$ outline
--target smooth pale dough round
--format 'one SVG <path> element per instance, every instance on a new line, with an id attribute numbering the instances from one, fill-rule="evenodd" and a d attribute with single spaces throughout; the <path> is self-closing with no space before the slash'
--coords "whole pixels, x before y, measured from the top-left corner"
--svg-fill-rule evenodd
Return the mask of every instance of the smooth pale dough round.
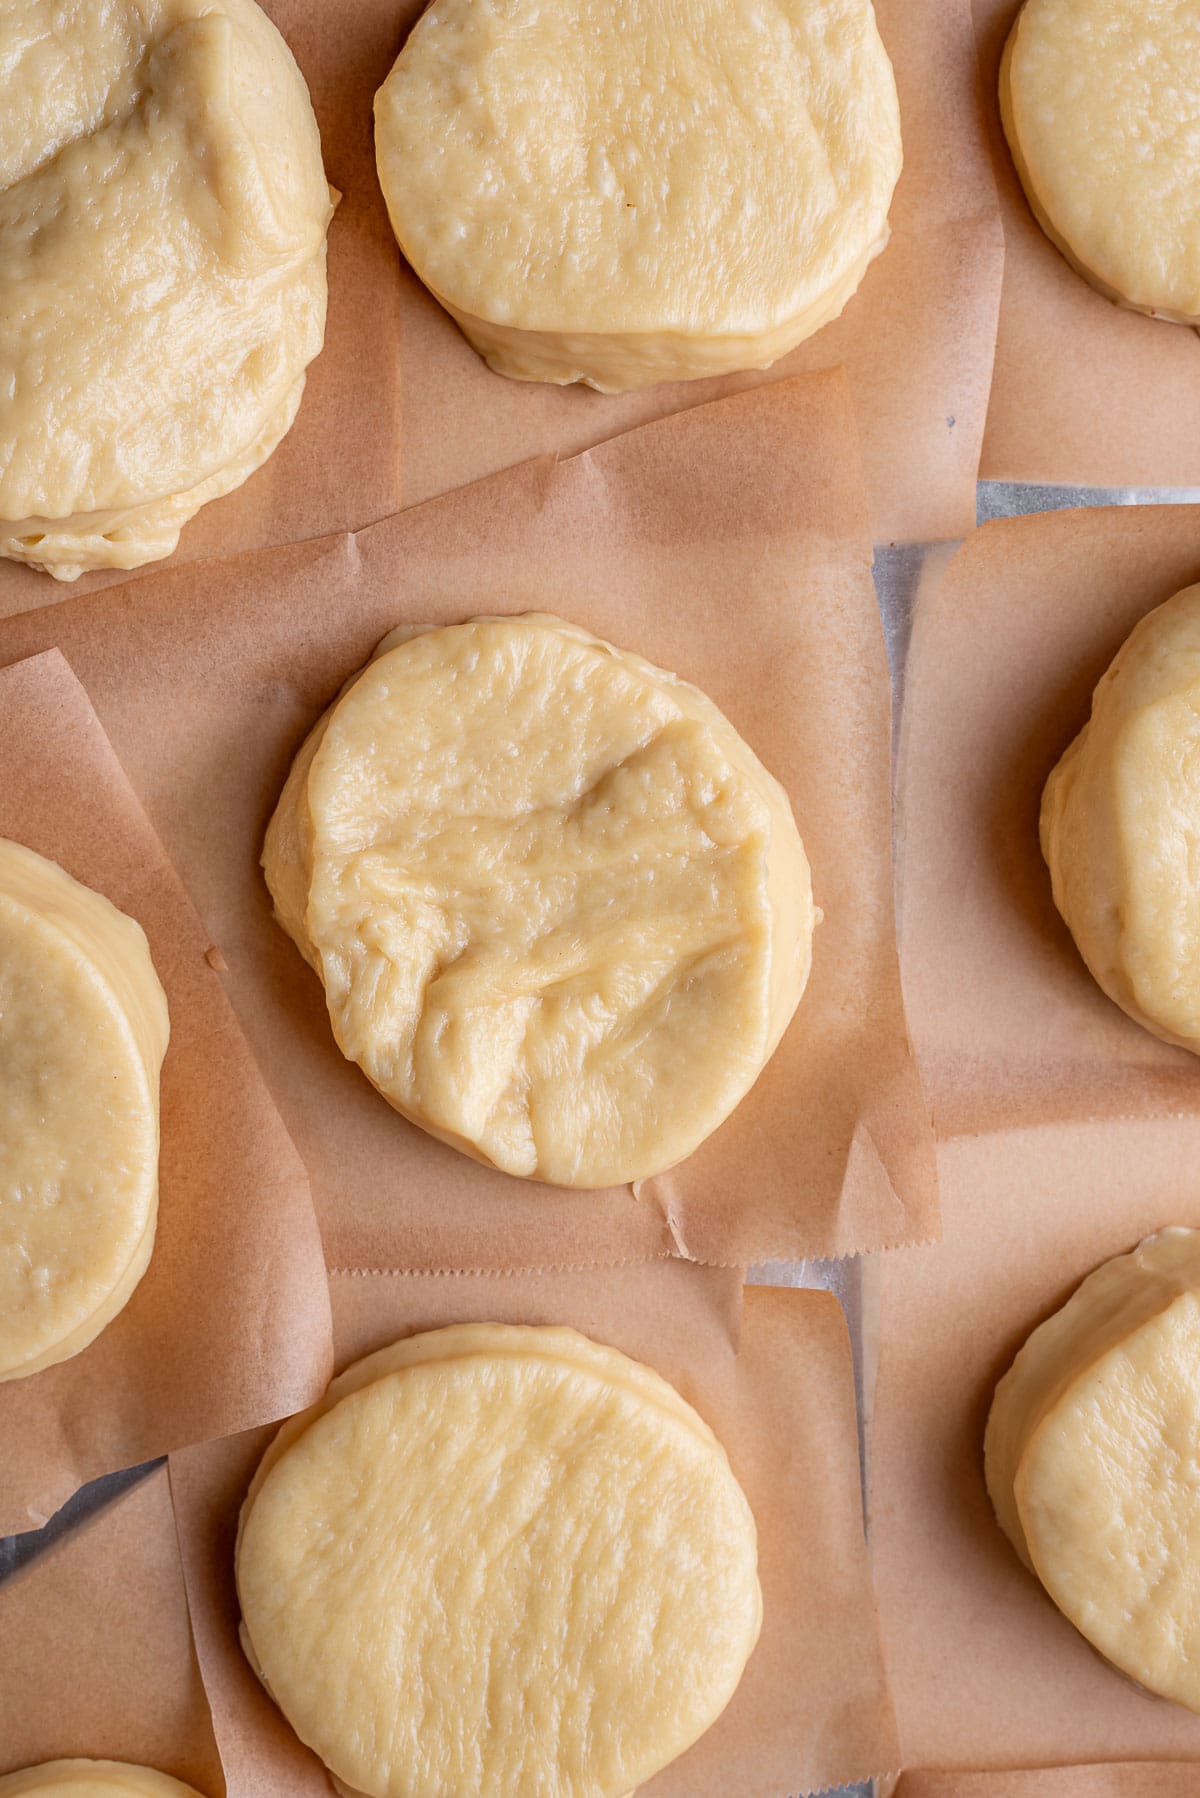
<path id="1" fill-rule="evenodd" d="M 267 835 L 263 861 L 278 920 L 322 978 L 336 1041 L 395 1108 L 435 1136 L 509 1174 L 593 1189 L 644 1178 L 681 1160 L 720 1124 L 752 1085 L 793 1014 L 807 979 L 815 918 L 808 865 L 785 792 L 698 689 L 553 617 L 533 614 L 425 631 L 386 643 L 318 724 L 298 755 Z"/>
<path id="2" fill-rule="evenodd" d="M 1090 720 L 1053 770 L 1044 792 L 1041 813 L 1041 847 L 1051 873 L 1054 898 L 1091 973 L 1108 996 L 1155 1036 L 1200 1053 L 1200 699 L 1200 584 L 1175 595 L 1138 624 L 1095 689 Z"/>
<path id="3" fill-rule="evenodd" d="M 25 1376 L 68 1358 L 87 1346 L 124 1306 L 150 1263 L 158 1214 L 159 1072 L 168 1040 L 167 1004 L 141 927 L 99 895 L 21 845 L 0 839 L 0 1381 Z"/>
<path id="4" fill-rule="evenodd" d="M 129 568 L 172 553 L 182 525 L 207 501 L 241 484 L 269 455 L 296 416 L 307 366 L 323 343 L 326 298 L 325 233 L 332 209 L 308 90 L 281 36 L 250 0 L 7 0 L 0 10 L 0 553 L 69 581 L 91 567 Z"/>
<path id="5" fill-rule="evenodd" d="M 1091 1273 L 1064 1307 L 1034 1332 L 997 1388 L 984 1445 L 987 1485 L 1000 1525 L 1061 1611 L 1111 1663 L 1147 1688 L 1197 1711 L 1200 1706 L 1200 1231 L 1169 1227 Z"/>
<path id="6" fill-rule="evenodd" d="M 888 211 L 902 161 L 898 102 L 892 70 L 868 0 L 695 0 L 686 8 L 658 0 L 435 0 L 417 23 L 375 103 L 377 163 L 394 231 L 408 262 L 494 369 L 507 375 L 612 391 L 769 365 L 842 311 L 888 237 Z"/>
<path id="7" fill-rule="evenodd" d="M 696 1741 L 730 1701 L 762 1622 L 754 1519 L 723 1450 L 707 1425 L 658 1374 L 565 1328 L 466 1324 L 424 1334 L 380 1351 L 342 1374 L 319 1405 L 286 1425 L 265 1458 L 244 1504 L 235 1559 L 245 1647 L 256 1671 L 300 1737 L 319 1754 L 345 1791 L 384 1798 L 623 1798 Z"/>
<path id="8" fill-rule="evenodd" d="M 126 1763 L 85 1759 L 70 1759 L 41 1764 L 0 1778 L 0 1798 L 26 1798 L 27 1794 L 40 1794 L 42 1798 L 200 1798 L 194 1788 L 155 1770 Z"/>
<path id="9" fill-rule="evenodd" d="M 1004 128 L 1025 193 L 1042 228 L 1079 273 L 1110 300 L 1153 316 L 1191 324 L 1200 322 L 1200 215 L 1194 198 L 1200 178 L 1200 15 L 1193 0 L 1026 0 L 1008 40 L 1001 66 L 1000 97 Z"/>

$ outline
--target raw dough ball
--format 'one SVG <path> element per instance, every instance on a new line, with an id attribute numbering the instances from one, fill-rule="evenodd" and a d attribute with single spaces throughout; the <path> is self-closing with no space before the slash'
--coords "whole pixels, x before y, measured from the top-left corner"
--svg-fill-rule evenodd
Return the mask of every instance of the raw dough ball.
<path id="1" fill-rule="evenodd" d="M 168 1040 L 167 1004 L 140 926 L 54 864 L 17 844 L 0 839 L 0 1381 L 35 1373 L 83 1350 L 125 1305 L 150 1261 L 158 1212 L 159 1072 Z"/>
<path id="2" fill-rule="evenodd" d="M 1200 585 L 1176 595 L 1140 621 L 1096 688 L 1090 719 L 1047 780 L 1041 811 L 1041 843 L 1052 878 L 1054 898 L 1088 967 L 1103 990 L 1137 1022 L 1169 1042 L 1200 1053 L 1200 685 Z"/>
<path id="3" fill-rule="evenodd" d="M 173 552 L 182 525 L 207 501 L 241 484 L 270 454 L 296 415 L 307 365 L 322 347 L 326 303 L 325 232 L 332 210 L 306 85 L 276 29 L 249 0 L 7 0 L 0 10 L 0 554 L 68 580 L 93 567 L 131 568 Z"/>
<path id="4" fill-rule="evenodd" d="M 0 1778 L 0 1798 L 25 1798 L 26 1794 L 41 1794 L 43 1798 L 200 1798 L 193 1788 L 157 1771 L 125 1763 L 84 1759 L 71 1759 L 46 1763 Z"/>
<path id="5" fill-rule="evenodd" d="M 465 1325 L 415 1336 L 347 1369 L 317 1406 L 285 1426 L 264 1459 L 243 1508 L 236 1560 L 245 1647 L 255 1669 L 301 1738 L 319 1754 L 345 1790 L 381 1798 L 621 1798 L 684 1751 L 726 1708 L 757 1639 L 761 1617 L 754 1518 L 711 1429 L 658 1374 L 566 1328 Z"/>
<path id="6" fill-rule="evenodd" d="M 1062 1309 L 1034 1331 L 996 1391 L 985 1444 L 986 1482 L 999 1522 L 1025 1563 L 1034 1571 L 1060 1610 L 1110 1662 L 1150 1690 L 1200 1711 L 1200 1231 L 1170 1227 L 1092 1273 Z"/>
<path id="7" fill-rule="evenodd" d="M 1001 65 L 1000 100 L 1005 132 L 1030 205 L 1044 231 L 1078 271 L 1107 298 L 1132 309 L 1185 324 L 1200 321 L 1200 214 L 1194 197 L 1200 176 L 1200 18 L 1193 0 L 1026 0 L 1010 35 Z"/>
<path id="8" fill-rule="evenodd" d="M 444 1141 L 511 1174 L 591 1189 L 636 1180 L 679 1162 L 722 1122 L 750 1087 L 781 1037 L 806 983 L 815 917 L 807 862 L 785 794 L 710 701 L 689 684 L 548 615 L 487 619 L 389 640 L 322 719 L 298 755 L 267 836 L 263 862 L 279 921 L 321 977 L 337 1042 L 399 1111 Z"/>
<path id="9" fill-rule="evenodd" d="M 436 0 L 419 20 L 376 100 L 376 149 L 381 183 L 397 240 L 414 269 L 494 369 L 510 376 L 618 390 L 769 365 L 841 312 L 888 239 L 888 208 L 902 163 L 897 93 L 869 0 L 697 0 L 683 8 L 658 0 Z"/>

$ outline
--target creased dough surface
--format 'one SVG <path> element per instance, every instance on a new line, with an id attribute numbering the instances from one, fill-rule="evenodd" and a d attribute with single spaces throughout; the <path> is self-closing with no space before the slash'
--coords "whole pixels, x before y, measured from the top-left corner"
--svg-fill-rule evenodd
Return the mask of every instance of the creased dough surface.
<path id="1" fill-rule="evenodd" d="M 73 1759 L 41 1764 L 0 1778 L 0 1798 L 26 1798 L 27 1794 L 39 1794 L 39 1798 L 200 1798 L 193 1788 L 163 1773 L 133 1764 L 84 1759 Z"/>
<path id="2" fill-rule="evenodd" d="M 0 1380 L 26 1375 L 67 1358 L 86 1346 L 124 1305 L 150 1262 L 157 1214 L 160 1068 L 168 1037 L 167 1006 L 140 926 L 50 862 L 17 844 L 0 839 Z"/>
<path id="3" fill-rule="evenodd" d="M 1026 0 L 1008 40 L 1001 68 L 1000 95 L 1004 126 L 1020 178 L 1041 226 L 1082 275 L 1105 296 L 1132 309 L 1185 324 L 1200 321 L 1200 221 L 1194 197 L 1200 176 L 1200 14 L 1190 0 Z"/>
<path id="4" fill-rule="evenodd" d="M 622 1798 L 696 1739 L 728 1703 L 757 1638 L 761 1614 L 754 1519 L 713 1433 L 656 1374 L 566 1329 L 482 1325 L 428 1333 L 380 1352 L 341 1376 L 324 1402 L 290 1425 L 265 1460 L 244 1507 L 236 1560 L 245 1641 L 256 1670 L 296 1730 L 347 1788 L 379 1798 L 509 1798 Z"/>
<path id="5" fill-rule="evenodd" d="M 307 89 L 281 37 L 252 0 L 12 0 L 0 13 L 0 552 L 70 580 L 88 566 L 133 567 L 173 549 L 181 525 L 207 500 L 239 484 L 269 455 L 296 415 L 306 366 L 322 347 L 325 312 L 325 232 L 332 209 Z"/>
<path id="6" fill-rule="evenodd" d="M 987 1485 L 1001 1525 L 1062 1612 L 1109 1661 L 1150 1690 L 1200 1711 L 1200 1373 L 1200 1231 L 1169 1227 L 1091 1273 L 1063 1308 L 1035 1331 L 996 1390 L 985 1446 Z"/>
<path id="7" fill-rule="evenodd" d="M 375 104 L 379 173 L 396 237 L 414 269 L 494 368 L 508 375 L 614 390 L 768 364 L 840 312 L 888 236 L 887 214 L 902 162 L 895 80 L 867 0 L 564 0 L 435 0 L 415 26 Z"/>
<path id="8" fill-rule="evenodd" d="M 1200 585 L 1182 591 L 1140 620 L 1096 688 L 1089 720 L 1050 775 L 1041 804 L 1041 840 L 1057 904 L 1088 967 L 1104 991 L 1133 1018 L 1156 1035 L 1196 1053 L 1200 1048 Z"/>
<path id="9" fill-rule="evenodd" d="M 416 635 L 377 656 L 324 716 L 297 758 L 267 836 L 263 862 L 279 920 L 322 978 L 336 1040 L 396 1108 L 434 1134 L 512 1174 L 593 1188 L 638 1179 L 681 1160 L 726 1117 L 756 1078 L 795 1009 L 807 978 L 815 918 L 808 867 L 786 796 L 709 700 L 689 685 L 548 615 L 478 620 Z"/>

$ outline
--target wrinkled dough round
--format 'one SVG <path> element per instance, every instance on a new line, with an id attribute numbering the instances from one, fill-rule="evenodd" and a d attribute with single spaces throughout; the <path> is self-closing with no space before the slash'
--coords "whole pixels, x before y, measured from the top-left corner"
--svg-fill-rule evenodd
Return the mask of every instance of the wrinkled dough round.
<path id="1" fill-rule="evenodd" d="M 181 527 L 202 504 L 240 484 L 270 454 L 296 415 L 307 366 L 324 341 L 325 235 L 331 208 L 308 91 L 281 37 L 250 0 L 14 0 L 0 15 L 0 553 L 70 580 L 89 567 L 132 567 L 172 552 Z"/>
<path id="2" fill-rule="evenodd" d="M 1107 298 L 1132 309 L 1185 324 L 1200 321 L 1200 220 L 1194 199 L 1200 172 L 1200 19 L 1193 0 L 1026 0 L 1010 35 L 1001 66 L 1000 99 L 1005 132 L 1026 194 L 1042 228 L 1078 271 Z"/>
<path id="3" fill-rule="evenodd" d="M 377 656 L 324 716 L 298 756 L 265 841 L 264 864 L 278 919 L 322 978 L 337 1043 L 399 1111 L 441 1139 L 509 1173 L 589 1189 L 640 1179 L 680 1161 L 721 1123 L 753 1083 L 793 1014 L 807 979 L 815 918 L 808 866 L 786 796 L 712 704 L 688 684 L 551 617 L 527 614 L 418 633 Z"/>
<path id="4" fill-rule="evenodd" d="M 887 241 L 889 205 L 902 163 L 895 80 L 868 0 L 699 0 L 684 10 L 663 0 L 575 0 L 549 7 L 536 0 L 435 0 L 416 25 L 375 102 L 379 175 L 397 240 L 414 269 L 493 368 L 509 376 L 617 390 L 768 365 L 840 312 Z"/>
<path id="5" fill-rule="evenodd" d="M 1095 690 L 1090 719 L 1047 780 L 1041 811 L 1041 843 L 1051 875 L 1055 902 L 1098 985 L 1136 1021 L 1168 1042 L 1200 1052 L 1200 685 L 1200 585 L 1176 595 L 1139 622 Z"/>
<path id="6" fill-rule="evenodd" d="M 38 1793 L 41 1798 L 200 1798 L 194 1788 L 155 1770 L 131 1764 L 87 1759 L 71 1759 L 42 1764 L 0 1778 L 0 1798 L 23 1798 Z"/>
<path id="7" fill-rule="evenodd" d="M 295 1729 L 347 1789 L 379 1798 L 621 1798 L 686 1749 L 726 1707 L 757 1639 L 761 1618 L 754 1519 L 713 1432 L 657 1374 L 566 1329 L 470 1324 L 411 1338 L 346 1371 L 324 1401 L 286 1427 L 261 1467 L 243 1509 L 236 1561 L 244 1636 L 254 1667 Z"/>
<path id="8" fill-rule="evenodd" d="M 1200 1232 L 1171 1227 L 1092 1273 L 1063 1308 L 1034 1332 L 997 1388 L 984 1446 L 987 1483 L 1000 1525 L 1066 1617 L 1115 1666 L 1152 1691 L 1200 1711 Z"/>
<path id="9" fill-rule="evenodd" d="M 141 927 L 55 865 L 15 843 L 0 840 L 0 1381 L 27 1375 L 79 1353 L 124 1306 L 149 1263 L 154 1241 L 157 1203 L 159 1073 L 168 1038 L 167 1007 Z"/>

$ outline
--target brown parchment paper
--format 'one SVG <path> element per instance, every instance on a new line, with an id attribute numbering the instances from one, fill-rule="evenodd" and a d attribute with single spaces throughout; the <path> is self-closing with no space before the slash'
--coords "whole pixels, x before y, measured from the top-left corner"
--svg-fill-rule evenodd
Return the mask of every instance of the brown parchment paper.
<path id="1" fill-rule="evenodd" d="M 1150 506 L 1044 514 L 988 524 L 970 538 L 939 579 L 934 565 L 919 595 L 907 671 L 900 758 L 901 953 L 909 1018 L 939 1134 L 1059 1118 L 1200 1111 L 1200 1061 L 1133 1024 L 1095 985 L 1055 909 L 1037 838 L 1041 792 L 1050 770 L 1088 716 L 1094 686 L 1138 618 L 1200 575 L 1200 509 Z"/>
<path id="2" fill-rule="evenodd" d="M 162 1467 L 0 1584 L 0 1775 L 59 1758 L 115 1759 L 153 1767 L 193 1785 L 206 1798 L 222 1798 L 225 1788 L 207 1702 L 193 1648 L 166 1470 Z"/>
<path id="3" fill-rule="evenodd" d="M 902 1765 L 976 1769 L 1157 1756 L 1200 1758 L 1200 1717 L 1144 1691 L 1102 1661 L 1053 1605 L 995 1524 L 983 1481 L 982 1442 L 994 1386 L 1034 1327 L 1062 1305 L 1089 1270 L 1166 1224 L 1200 1225 L 1200 1121 L 1187 1119 L 1065 1124 L 963 1137 L 939 1146 L 944 1238 L 939 1245 L 865 1263 L 879 1350 L 870 1438 L 869 1524 L 887 1664 L 898 1718 Z"/>
<path id="4" fill-rule="evenodd" d="M 1200 1763 L 1142 1761 L 1026 1769 L 1008 1772 L 909 1772 L 901 1777 L 892 1798 L 1193 1798 L 1200 1789 Z"/>
<path id="5" fill-rule="evenodd" d="M 0 624 L 0 664 L 58 643 L 84 682 L 122 761 L 229 964 L 231 997 L 312 1178 L 328 1261 L 333 1267 L 486 1268 L 616 1262 L 670 1253 L 726 1264 L 849 1252 L 925 1238 L 937 1227 L 931 1139 L 907 1041 L 897 977 L 890 860 L 889 691 L 844 376 L 834 373 L 774 384 L 654 423 L 561 464 L 544 458 L 397 516 L 361 533 L 221 563 L 181 567 Z M 391 626 L 535 609 L 554 611 L 693 680 L 711 695 L 790 791 L 823 909 L 809 990 L 778 1052 L 734 1117 L 681 1167 L 632 1189 L 582 1195 L 507 1178 L 438 1143 L 397 1116 L 335 1048 L 319 984 L 271 918 L 258 860 L 264 830 L 294 752 L 318 714 Z"/>
<path id="6" fill-rule="evenodd" d="M 764 1603 L 764 1631 L 728 1710 L 695 1747 L 641 1790 L 661 1798 L 778 1798 L 861 1777 L 896 1764 L 891 1714 L 877 1646 L 877 1629 L 861 1525 L 854 1399 L 848 1338 L 837 1302 L 827 1293 L 748 1287 L 739 1333 L 741 1273 L 662 1262 L 625 1270 L 508 1276 L 334 1276 L 333 1295 L 339 1366 L 413 1331 L 461 1321 L 567 1323 L 657 1368 L 701 1411 L 725 1445 L 756 1516 Z M 270 1432 L 261 1431 L 171 1457 L 171 1475 L 193 1623 L 231 1798 L 313 1798 L 332 1791 L 320 1763 L 299 1743 L 251 1674 L 238 1645 L 232 1550 L 241 1500 Z"/>
<path id="7" fill-rule="evenodd" d="M 294 426 L 266 464 L 235 492 L 204 507 L 183 532 L 173 560 L 190 560 L 305 539 L 334 530 L 355 528 L 394 511 L 400 503 L 399 441 L 403 297 L 395 278 L 395 244 L 375 175 L 371 109 L 380 62 L 363 28 L 370 8 L 363 0 L 263 0 L 263 8 L 283 33 L 309 86 L 320 130 L 327 179 L 342 194 L 328 236 L 328 313 L 324 350 L 309 367 L 304 397 Z M 0 614 L 46 605 L 66 595 L 136 579 L 116 571 L 86 575 L 72 587 L 0 559 Z"/>
<path id="8" fill-rule="evenodd" d="M 324 1387 L 331 1360 L 329 1309 L 321 1246 L 304 1171 L 273 1105 L 206 953 L 211 944 L 126 778 L 81 686 L 60 654 L 53 651 L 0 671 L 0 832 L 47 856 L 139 920 L 169 1002 L 171 1037 L 161 1080 L 160 1204 L 153 1260 L 127 1306 L 82 1354 L 34 1375 L 0 1385 L 0 1533 L 15 1533 L 43 1522 L 83 1481 L 193 1442 L 287 1414 Z"/>
<path id="9" fill-rule="evenodd" d="M 262 0 L 310 83 L 329 179 L 343 194 L 329 237 L 329 315 L 325 350 L 312 366 L 297 422 L 274 456 L 237 492 L 206 507 L 184 531 L 175 562 L 287 543 L 354 528 L 539 454 L 570 455 L 641 423 L 783 375 L 844 365 L 850 370 L 859 422 L 875 540 L 959 538 L 974 522 L 974 491 L 991 370 L 1003 248 L 984 136 L 969 0 L 876 0 L 881 31 L 895 67 L 901 102 L 905 165 L 891 213 L 892 239 L 841 318 L 769 371 L 610 396 L 508 380 L 489 371 L 398 256 L 375 173 L 372 101 L 422 7 L 421 0 Z M 52 603 L 70 591 L 46 577 L 0 561 L 0 615 Z M 74 591 L 94 590 L 129 577 L 99 573 L 83 577 Z"/>
<path id="10" fill-rule="evenodd" d="M 1002 51 L 1020 0 L 973 0 L 987 117 L 1006 248 L 993 380 L 979 473 L 986 479 L 1110 486 L 1187 486 L 1200 483 L 1200 442 L 1194 425 L 1200 403 L 1200 338 L 1193 329 L 1129 312 L 1105 299 L 1074 271 L 1037 225 L 1016 174 L 1000 122 L 997 82 Z"/>

